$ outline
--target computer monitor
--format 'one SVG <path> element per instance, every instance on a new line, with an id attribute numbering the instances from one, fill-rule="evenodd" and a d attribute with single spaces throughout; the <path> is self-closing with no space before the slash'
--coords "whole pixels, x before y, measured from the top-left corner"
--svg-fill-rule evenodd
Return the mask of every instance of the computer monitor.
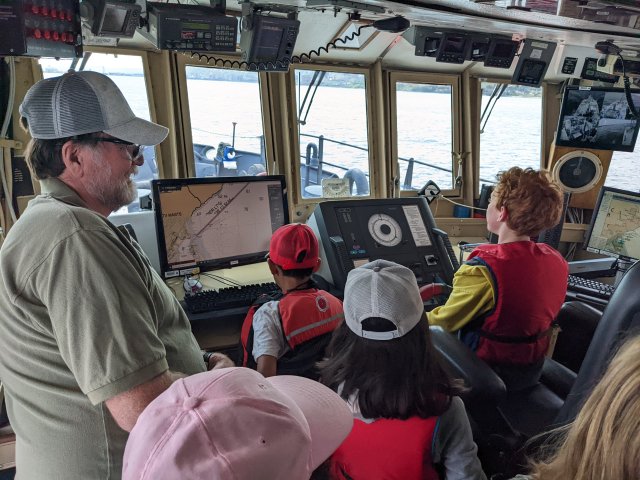
<path id="1" fill-rule="evenodd" d="M 262 176 L 258 177 L 222 177 L 152 180 L 152 192 L 156 223 L 161 274 L 166 278 L 264 261 L 272 234 L 276 229 L 289 222 L 286 186 L 284 176 Z"/>
<path id="2" fill-rule="evenodd" d="M 618 258 L 624 260 L 634 261 L 640 259 L 640 193 L 622 190 L 609 187 L 603 187 L 599 194 L 584 247 L 588 251 Z"/>
<path id="3" fill-rule="evenodd" d="M 565 90 L 561 110 L 555 145 L 570 147 L 632 152 L 634 149 L 640 125 L 640 121 L 631 114 L 623 88 L 597 87 L 584 87 L 568 86 Z M 640 107 L 640 92 L 631 94 L 635 105 Z"/>

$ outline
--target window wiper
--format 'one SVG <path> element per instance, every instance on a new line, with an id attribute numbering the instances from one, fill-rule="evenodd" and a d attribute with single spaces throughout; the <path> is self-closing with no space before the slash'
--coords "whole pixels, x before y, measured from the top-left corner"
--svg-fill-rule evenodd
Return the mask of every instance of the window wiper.
<path id="1" fill-rule="evenodd" d="M 301 103 L 299 110 L 299 124 L 304 125 L 306 124 L 306 120 L 313 102 L 316 93 L 318 88 L 321 84 L 323 80 L 326 73 L 325 71 L 315 71 L 311 80 L 308 86 L 303 100 Z M 299 74 L 298 84 L 300 89 L 300 76 Z M 304 114 L 304 118 L 302 118 L 302 113 L 305 109 L 305 105 L 306 109 Z M 307 101 L 308 99 L 310 103 L 306 106 Z M 311 97 L 308 96 L 311 94 Z"/>
<path id="2" fill-rule="evenodd" d="M 507 84 L 497 84 L 494 89 L 491 95 L 487 104 L 481 114 L 480 123 L 481 124 L 480 133 L 484 133 L 484 130 L 494 108 L 497 102 L 504 92 L 509 85 Z"/>

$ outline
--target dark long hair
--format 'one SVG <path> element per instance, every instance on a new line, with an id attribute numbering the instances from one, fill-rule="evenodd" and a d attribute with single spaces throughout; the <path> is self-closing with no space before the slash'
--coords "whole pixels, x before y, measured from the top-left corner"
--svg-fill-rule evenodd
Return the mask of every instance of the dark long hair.
<path id="1" fill-rule="evenodd" d="M 402 337 L 390 340 L 374 340 L 362 338 L 351 331 L 344 321 L 334 332 L 331 341 L 327 348 L 327 358 L 319 364 L 321 382 L 336 391 L 342 384 L 341 396 L 345 399 L 356 393 L 360 411 L 365 418 L 383 418 L 406 419 L 413 416 L 424 418 L 440 415 L 449 407 L 451 396 L 461 392 L 459 384 L 448 376 L 441 365 L 438 353 L 432 345 L 427 321 L 424 317 L 419 324 Z M 372 331 L 388 331 L 395 327 L 387 319 L 371 318 L 362 322 L 366 329 Z"/>

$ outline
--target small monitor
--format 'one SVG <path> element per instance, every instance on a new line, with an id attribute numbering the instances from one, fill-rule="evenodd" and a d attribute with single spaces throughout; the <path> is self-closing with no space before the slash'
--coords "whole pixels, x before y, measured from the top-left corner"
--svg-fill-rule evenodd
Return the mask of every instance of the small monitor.
<path id="1" fill-rule="evenodd" d="M 565 89 L 555 143 L 559 146 L 630 152 L 634 150 L 640 124 L 637 118 L 632 117 L 623 88 L 599 87 L 580 87 L 570 86 Z M 640 107 L 640 92 L 631 94 L 635 105 Z"/>
<path id="2" fill-rule="evenodd" d="M 604 186 L 600 191 L 584 246 L 587 251 L 627 260 L 640 260 L 640 193 L 622 190 Z"/>
<path id="3" fill-rule="evenodd" d="M 240 47 L 243 61 L 247 62 L 249 70 L 284 71 L 288 70 L 299 30 L 299 20 L 258 15 L 253 15 L 250 19 L 251 29 L 241 31 Z"/>
<path id="4" fill-rule="evenodd" d="M 469 50 L 471 45 L 469 37 L 461 33 L 445 33 L 442 37 L 436 57 L 436 61 L 450 63 L 462 63 L 469 57 Z"/>
<path id="5" fill-rule="evenodd" d="M 85 0 L 81 5 L 81 14 L 88 22 L 92 33 L 97 36 L 120 38 L 132 38 L 139 25 L 141 10 L 141 6 L 135 3 L 113 0 Z"/>
<path id="6" fill-rule="evenodd" d="M 511 39 L 494 37 L 496 38 L 491 38 L 484 61 L 484 65 L 488 67 L 503 68 L 510 68 L 516 53 L 519 46 L 519 42 L 513 41 Z"/>
<path id="7" fill-rule="evenodd" d="M 263 176 L 259 177 L 222 177 L 152 180 L 152 190 L 157 232 L 159 261 L 162 277 L 167 278 L 204 271 L 262 262 L 268 252 L 271 236 L 275 230 L 289 222 L 286 188 L 284 176 Z"/>

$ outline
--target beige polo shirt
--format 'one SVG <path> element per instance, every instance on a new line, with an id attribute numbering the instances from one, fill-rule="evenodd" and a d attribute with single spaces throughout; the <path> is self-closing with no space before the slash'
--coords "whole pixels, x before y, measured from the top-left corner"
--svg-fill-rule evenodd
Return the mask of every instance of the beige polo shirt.
<path id="1" fill-rule="evenodd" d="M 18 479 L 27 480 L 52 479 L 118 479 L 121 475 L 123 450 L 127 434 L 116 425 L 103 401 L 151 379 L 168 369 L 189 374 L 204 371 L 204 363 L 187 318 L 173 294 L 151 267 L 149 261 L 136 242 L 121 232 L 104 217 L 86 208 L 81 199 L 60 180 L 49 179 L 42 182 L 43 194 L 35 198 L 8 234 L 0 252 L 0 377 L 6 386 L 7 407 L 13 427 L 17 434 L 16 455 Z"/>

